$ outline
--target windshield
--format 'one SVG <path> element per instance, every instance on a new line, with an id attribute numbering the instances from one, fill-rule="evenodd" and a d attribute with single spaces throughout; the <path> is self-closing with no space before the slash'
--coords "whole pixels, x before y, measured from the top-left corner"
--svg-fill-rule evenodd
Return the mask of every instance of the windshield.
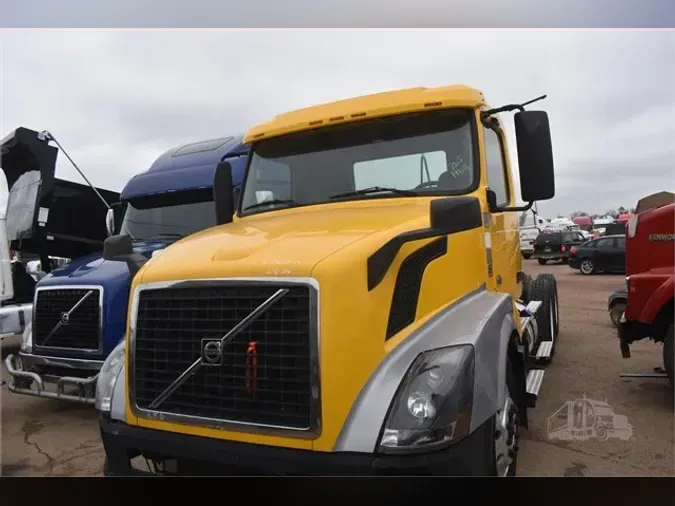
<path id="1" fill-rule="evenodd" d="M 141 241 L 160 240 L 175 240 L 193 233 L 216 225 L 216 220 L 212 189 L 194 190 L 147 196 L 131 199 L 125 202 L 125 210 L 120 229 L 120 234 L 130 234 L 133 239 Z"/>
<path id="2" fill-rule="evenodd" d="M 254 148 L 240 204 L 240 215 L 292 206 L 324 203 L 333 201 L 377 196 L 396 197 L 424 195 L 457 195 L 473 191 L 478 183 L 474 114 L 472 110 L 453 109 L 387 117 L 312 130 L 261 141 Z"/>

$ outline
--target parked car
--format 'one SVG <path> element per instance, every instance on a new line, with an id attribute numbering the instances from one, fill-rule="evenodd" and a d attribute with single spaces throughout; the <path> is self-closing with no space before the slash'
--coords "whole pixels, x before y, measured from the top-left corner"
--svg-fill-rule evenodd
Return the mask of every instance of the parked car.
<path id="1" fill-rule="evenodd" d="M 568 263 L 571 268 L 580 270 L 582 274 L 589 275 L 598 272 L 626 273 L 625 235 L 614 235 L 612 236 L 604 236 L 587 242 L 587 243 L 573 247 L 569 253 L 569 258 Z"/>
<path id="2" fill-rule="evenodd" d="M 520 245 L 521 253 L 524 259 L 528 259 L 532 256 L 534 249 L 534 243 L 536 238 L 542 230 L 538 227 L 533 226 L 531 227 L 521 227 L 520 232 Z"/>
<path id="3" fill-rule="evenodd" d="M 569 255 L 570 249 L 574 246 L 582 244 L 588 240 L 578 231 L 556 230 L 545 231 L 538 235 L 534 243 L 534 247 L 533 258 L 537 259 L 540 265 L 544 265 L 549 261 L 566 261 Z"/>

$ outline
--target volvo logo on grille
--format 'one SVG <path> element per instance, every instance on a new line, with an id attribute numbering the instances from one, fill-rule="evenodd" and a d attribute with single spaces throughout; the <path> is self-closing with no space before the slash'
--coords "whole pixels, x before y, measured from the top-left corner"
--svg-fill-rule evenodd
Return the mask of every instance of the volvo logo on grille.
<path id="1" fill-rule="evenodd" d="M 207 366 L 217 366 L 222 365 L 223 359 L 221 339 L 211 339 L 207 338 L 201 340 L 202 358 L 203 364 Z"/>
<path id="2" fill-rule="evenodd" d="M 271 306 L 288 293 L 289 288 L 281 288 L 235 325 L 232 329 L 219 339 L 207 338 L 201 340 L 201 356 L 184 371 L 161 393 L 147 406 L 152 410 L 156 409 L 174 392 L 198 371 L 201 366 L 215 366 L 222 365 L 223 359 L 223 346 L 233 339 L 243 331 Z"/>
<path id="3" fill-rule="evenodd" d="M 65 325 L 69 323 L 69 312 L 63 312 L 61 313 L 61 317 L 60 319 L 62 324 Z"/>

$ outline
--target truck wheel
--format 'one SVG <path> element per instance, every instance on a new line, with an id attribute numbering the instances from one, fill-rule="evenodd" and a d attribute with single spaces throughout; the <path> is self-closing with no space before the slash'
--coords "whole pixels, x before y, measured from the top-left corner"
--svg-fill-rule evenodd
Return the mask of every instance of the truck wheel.
<path id="1" fill-rule="evenodd" d="M 103 475 L 106 476 L 113 476 L 113 475 L 110 471 L 108 458 L 106 457 L 104 461 L 103 470 Z"/>
<path id="2" fill-rule="evenodd" d="M 527 260 L 531 258 L 531 254 L 529 253 L 523 253 L 523 258 Z"/>
<path id="3" fill-rule="evenodd" d="M 559 323 L 560 319 L 559 312 L 559 303 L 557 285 L 557 281 L 554 275 L 549 273 L 539 274 L 539 277 L 545 278 L 548 282 L 551 289 L 551 295 L 553 307 L 554 321 L 554 338 L 558 339 L 559 329 Z"/>
<path id="4" fill-rule="evenodd" d="M 553 296 L 555 288 L 548 277 L 540 275 L 535 278 L 531 285 L 531 294 L 532 300 L 542 301 L 542 305 L 537 312 L 535 316 L 539 332 L 538 338 L 534 348 L 537 349 L 540 343 L 546 341 L 552 341 L 552 346 L 550 358 L 552 358 L 555 352 L 555 339 L 556 335 L 555 328 L 555 301 Z"/>
<path id="5" fill-rule="evenodd" d="M 669 381 L 672 387 L 675 387 L 674 373 L 675 349 L 674 325 L 672 323 L 668 328 L 663 346 L 663 358 L 664 366 Z"/>
<path id="6" fill-rule="evenodd" d="M 520 299 L 526 306 L 531 300 L 531 287 L 532 279 L 530 275 L 524 274 L 522 278 L 522 290 Z"/>
<path id="7" fill-rule="evenodd" d="M 581 262 L 580 266 L 580 270 L 582 274 L 586 275 L 590 275 L 594 273 L 595 269 L 593 262 L 589 259 L 585 259 Z"/>
<path id="8" fill-rule="evenodd" d="M 623 302 L 615 302 L 611 307 L 609 312 L 612 323 L 618 328 L 620 324 L 620 319 L 622 315 L 626 308 L 626 304 Z"/>
<path id="9" fill-rule="evenodd" d="M 601 425 L 596 428 L 596 437 L 601 441 L 606 441 L 608 438 L 608 433 L 607 428 L 603 425 Z"/>
<path id="10" fill-rule="evenodd" d="M 512 395 L 519 391 L 511 360 L 508 360 L 506 369 L 505 402 L 501 410 L 494 415 L 494 437 L 493 456 L 494 467 L 489 474 L 500 476 L 516 476 L 519 436 L 518 432 L 519 424 L 519 413 L 517 399 Z"/>
<path id="11" fill-rule="evenodd" d="M 540 259 L 542 258 L 538 259 L 539 266 L 540 265 L 544 265 L 548 262 L 547 261 L 546 259 Z"/>

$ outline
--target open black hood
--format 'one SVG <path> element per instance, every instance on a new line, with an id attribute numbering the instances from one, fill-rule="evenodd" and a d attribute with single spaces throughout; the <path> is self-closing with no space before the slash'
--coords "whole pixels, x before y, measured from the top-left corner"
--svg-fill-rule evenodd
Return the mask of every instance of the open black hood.
<path id="1" fill-rule="evenodd" d="M 55 173 L 58 148 L 49 145 L 47 140 L 41 140 L 37 131 L 19 127 L 0 141 L 0 165 L 6 178 L 9 191 L 7 214 L 7 231 L 11 249 L 21 252 L 45 256 L 55 256 L 73 259 L 100 250 L 107 235 L 105 223 L 106 208 L 92 189 L 87 185 L 55 178 Z M 104 199 L 111 204 L 119 201 L 119 193 L 97 188 Z"/>

